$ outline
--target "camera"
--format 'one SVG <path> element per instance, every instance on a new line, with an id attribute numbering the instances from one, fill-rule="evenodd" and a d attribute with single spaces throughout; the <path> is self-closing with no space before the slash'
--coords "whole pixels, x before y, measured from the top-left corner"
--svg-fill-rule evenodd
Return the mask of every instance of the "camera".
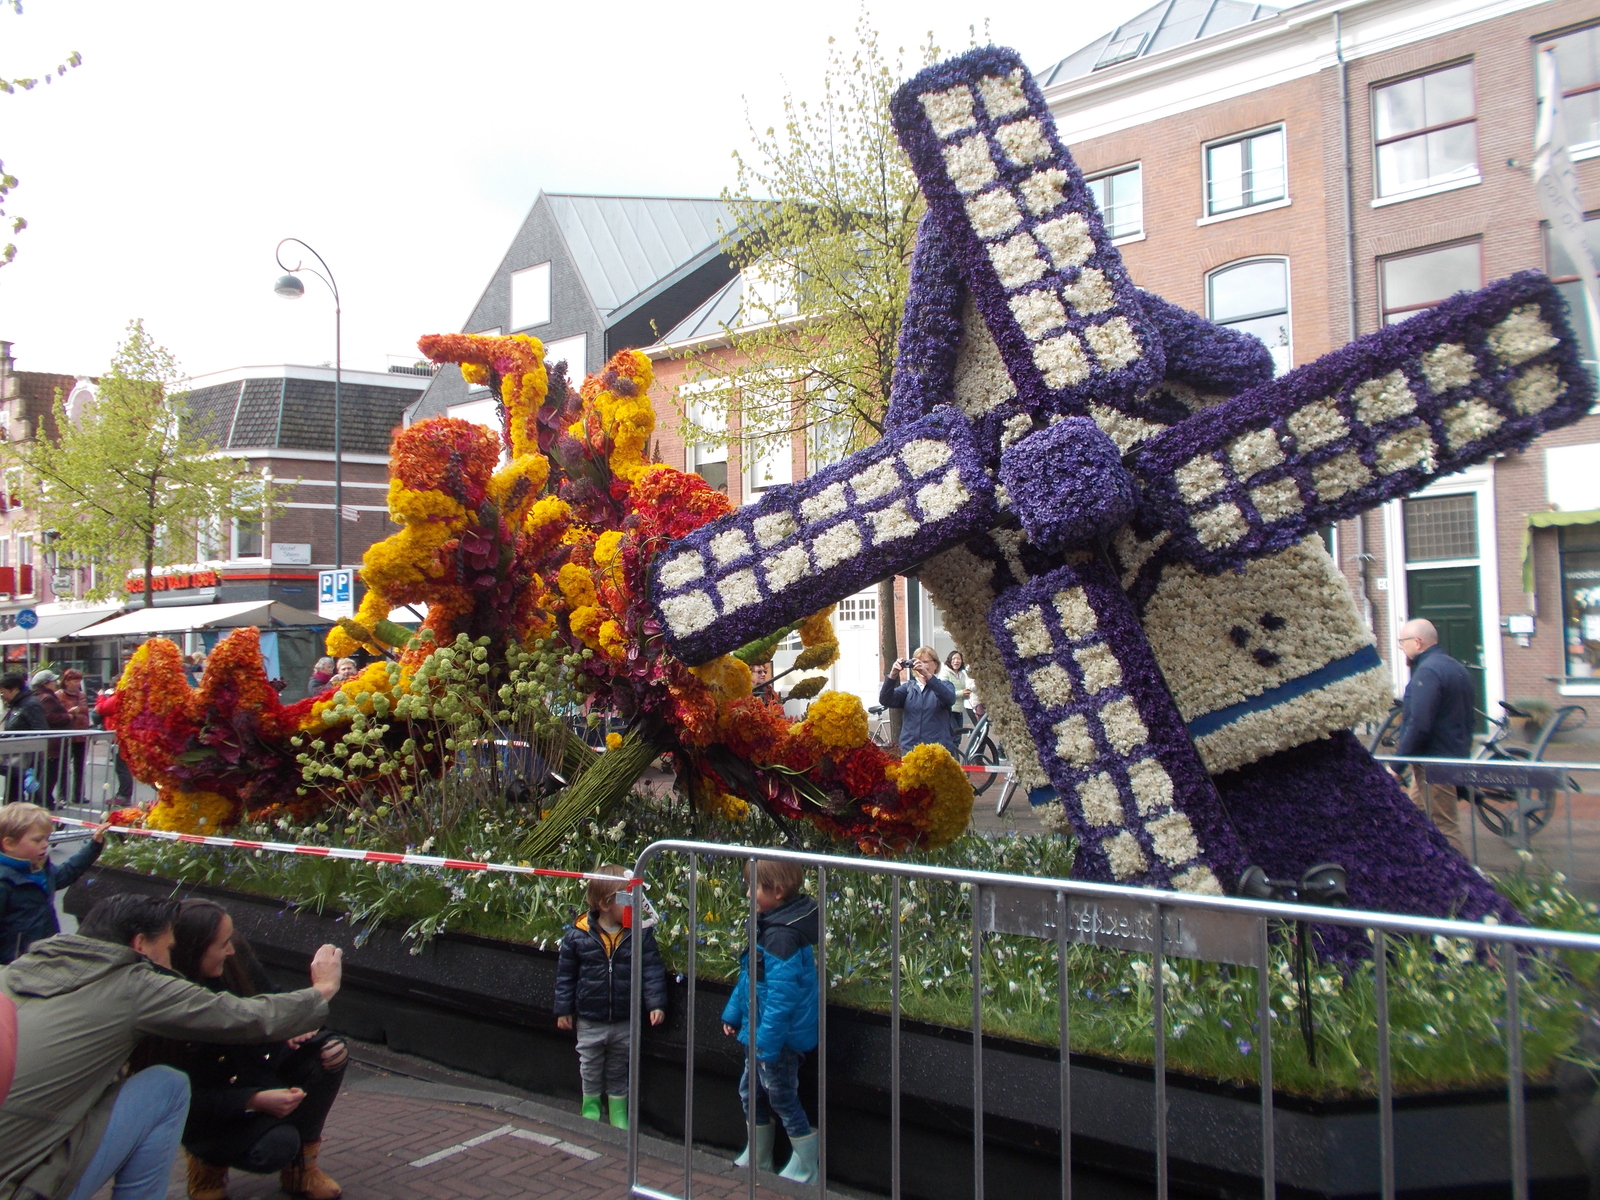
<path id="1" fill-rule="evenodd" d="M 912 669 L 913 663 L 911 659 L 901 659 L 896 664 L 896 669 L 901 670 L 907 670 Z"/>

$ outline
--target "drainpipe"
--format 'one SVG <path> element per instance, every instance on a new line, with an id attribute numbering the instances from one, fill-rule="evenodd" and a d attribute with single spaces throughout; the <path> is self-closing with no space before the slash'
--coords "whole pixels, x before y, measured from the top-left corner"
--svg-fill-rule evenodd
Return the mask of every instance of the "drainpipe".
<path id="1" fill-rule="evenodd" d="M 1333 17 L 1340 113 L 1340 145 L 1343 179 L 1341 202 L 1345 248 L 1345 275 L 1347 306 L 1347 336 L 1352 342 L 1358 335 L 1358 304 L 1356 288 L 1354 209 L 1353 196 L 1354 192 L 1348 64 L 1343 52 L 1341 12 L 1334 10 Z M 1356 559 L 1360 581 L 1359 592 L 1364 622 L 1370 631 L 1375 631 L 1373 602 L 1371 597 L 1369 571 L 1376 558 L 1368 549 L 1366 533 L 1366 514 L 1362 512 L 1355 515 Z"/>

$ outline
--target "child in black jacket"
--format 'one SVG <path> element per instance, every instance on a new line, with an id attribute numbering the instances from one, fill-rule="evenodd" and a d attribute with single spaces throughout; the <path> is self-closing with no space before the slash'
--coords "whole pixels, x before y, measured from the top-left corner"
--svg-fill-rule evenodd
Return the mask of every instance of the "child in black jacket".
<path id="1" fill-rule="evenodd" d="M 48 810 L 34 804 L 17 802 L 0 806 L 0 965 L 9 963 L 27 951 L 31 944 L 61 932 L 55 906 L 55 894 L 71 885 L 93 864 L 103 849 L 108 824 L 99 825 L 89 841 L 67 861 L 57 866 L 49 860 L 49 839 L 53 826 Z"/>
<path id="2" fill-rule="evenodd" d="M 560 946 L 553 1008 L 559 1029 L 571 1030 L 576 1022 L 583 1095 L 582 1116 L 596 1120 L 601 1118 L 601 1092 L 608 1096 L 610 1124 L 626 1129 L 627 1116 L 631 959 L 636 936 L 642 945 L 643 999 L 653 1026 L 664 1020 L 667 996 L 665 972 L 653 931 L 636 918 L 632 931 L 623 926 L 626 905 L 617 902 L 625 869 L 608 863 L 597 868 L 597 873 L 620 877 L 617 883 L 590 879 L 585 890 L 588 908 L 565 933 Z"/>

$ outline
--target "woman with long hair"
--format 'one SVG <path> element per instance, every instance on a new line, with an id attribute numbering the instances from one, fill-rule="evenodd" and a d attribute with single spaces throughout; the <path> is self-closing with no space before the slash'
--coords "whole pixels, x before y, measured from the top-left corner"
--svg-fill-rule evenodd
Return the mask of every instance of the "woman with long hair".
<path id="1" fill-rule="evenodd" d="M 185 1070 L 191 1082 L 191 1102 L 182 1142 L 188 1157 L 189 1200 L 226 1200 L 229 1167 L 261 1175 L 279 1170 L 282 1191 L 314 1200 L 336 1200 L 343 1192 L 317 1165 L 323 1125 L 341 1086 L 347 1058 L 347 1047 L 324 1030 L 281 1042 L 246 1045 L 161 1041 L 151 1048 L 152 1059 Z M 201 986 L 246 997 L 276 990 L 222 906 L 206 899 L 187 899 L 173 925 L 172 969 Z"/>

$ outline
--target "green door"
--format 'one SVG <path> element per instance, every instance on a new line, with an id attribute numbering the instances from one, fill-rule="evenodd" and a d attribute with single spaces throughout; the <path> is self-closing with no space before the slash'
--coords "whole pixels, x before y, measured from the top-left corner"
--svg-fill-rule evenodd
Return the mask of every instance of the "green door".
<path id="1" fill-rule="evenodd" d="M 1478 709 L 1486 712 L 1486 677 L 1483 659 L 1483 629 L 1478 566 L 1433 569 L 1412 569 L 1407 574 L 1410 618 L 1426 618 L 1437 628 L 1441 648 L 1467 668 L 1474 681 Z M 1479 721 L 1478 732 L 1485 731 Z"/>

